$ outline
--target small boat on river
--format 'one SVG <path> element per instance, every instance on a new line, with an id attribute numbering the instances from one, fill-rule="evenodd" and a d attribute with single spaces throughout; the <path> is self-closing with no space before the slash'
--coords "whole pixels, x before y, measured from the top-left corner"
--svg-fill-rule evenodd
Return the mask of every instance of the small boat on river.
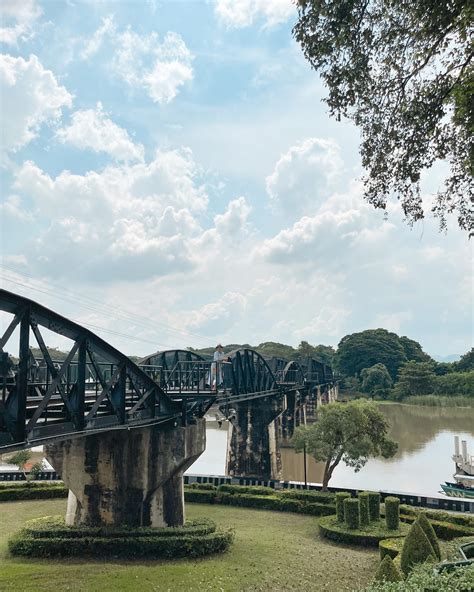
<path id="1" fill-rule="evenodd" d="M 455 474 L 453 475 L 454 483 L 450 482 L 445 482 L 445 484 L 441 484 L 441 488 L 446 495 L 453 497 L 474 498 L 474 457 L 469 455 L 467 449 L 467 443 L 464 439 L 461 443 L 461 452 L 459 444 L 459 437 L 455 435 L 455 453 L 452 457 L 455 463 Z"/>

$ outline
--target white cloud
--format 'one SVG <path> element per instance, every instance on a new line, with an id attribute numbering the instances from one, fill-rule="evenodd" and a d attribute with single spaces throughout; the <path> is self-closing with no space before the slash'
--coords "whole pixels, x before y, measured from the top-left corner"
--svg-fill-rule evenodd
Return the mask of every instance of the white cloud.
<path id="1" fill-rule="evenodd" d="M 94 33 L 91 38 L 87 40 L 83 49 L 81 52 L 81 57 L 86 60 L 95 55 L 99 50 L 103 44 L 106 37 L 114 33 L 116 29 L 113 16 L 108 16 L 103 19 L 102 24 Z"/>
<path id="2" fill-rule="evenodd" d="M 2 204 L 0 202 L 0 213 L 3 213 L 3 215 L 20 220 L 26 221 L 32 219 L 31 213 L 29 212 L 23 207 L 21 199 L 18 195 L 9 195 Z"/>
<path id="3" fill-rule="evenodd" d="M 72 103 L 72 97 L 64 87 L 59 85 L 54 75 L 51 71 L 44 68 L 35 55 L 31 55 L 27 61 L 21 57 L 17 58 L 9 55 L 0 54 L 0 94 L 2 98 L 2 145 L 5 150 L 16 150 L 22 147 L 36 137 L 41 126 L 46 122 L 53 122 L 59 119 L 63 107 L 70 107 Z"/>
<path id="4" fill-rule="evenodd" d="M 135 144 L 131 139 L 126 130 L 122 128 L 109 119 L 104 111 L 100 101 L 94 109 L 77 111 L 71 115 L 72 121 L 70 125 L 57 131 L 57 136 L 63 143 L 67 143 L 81 149 L 90 149 L 96 152 L 105 152 L 118 161 L 142 161 L 144 157 L 144 147 L 140 144 Z"/>
<path id="5" fill-rule="evenodd" d="M 292 0 L 217 0 L 215 4 L 215 12 L 218 18 L 223 24 L 229 28 L 241 28 L 249 26 L 259 19 L 263 19 L 267 29 L 281 24 L 287 21 L 290 16 L 296 16 L 296 9 Z"/>
<path id="6" fill-rule="evenodd" d="M 234 326 L 239 323 L 245 310 L 247 299 L 243 294 L 236 292 L 226 292 L 222 297 L 205 305 L 199 309 L 192 311 L 186 315 L 187 319 L 186 325 L 190 330 L 213 334 L 218 331 L 222 334 L 224 331 L 228 331 Z"/>
<path id="7" fill-rule="evenodd" d="M 113 16 L 109 16 L 103 20 L 102 24 L 86 43 L 81 55 L 85 60 L 96 53 L 107 40 L 111 42 L 114 54 L 111 64 L 111 68 L 115 75 L 133 88 L 144 88 L 153 101 L 162 104 L 170 103 L 177 95 L 182 86 L 193 79 L 193 71 L 192 66 L 193 56 L 180 35 L 173 32 L 168 32 L 161 43 L 158 36 L 155 32 L 145 35 L 139 35 L 129 27 L 124 31 L 119 31 L 113 20 Z"/>
<path id="8" fill-rule="evenodd" d="M 9 45 L 15 45 L 20 41 L 24 40 L 30 36 L 32 32 L 32 26 L 36 20 L 41 16 L 42 11 L 36 0 L 2 0 L 1 11 L 2 24 L 8 25 L 0 27 L 0 42 Z"/>
<path id="9" fill-rule="evenodd" d="M 273 172 L 266 178 L 266 187 L 271 203 L 274 208 L 282 209 L 286 214 L 294 215 L 315 211 L 328 197 L 334 190 L 343 172 L 343 166 L 339 147 L 335 141 L 326 139 L 314 138 L 308 138 L 291 148 L 276 161 Z"/>
<path id="10" fill-rule="evenodd" d="M 209 249 L 209 242 L 225 235 L 228 240 L 234 240 L 240 228 L 244 226 L 249 210 L 244 198 L 231 201 L 226 212 L 215 217 L 214 227 L 204 233 L 202 225 L 205 220 L 208 201 L 205 187 L 199 183 L 199 170 L 189 150 L 157 152 L 154 159 L 147 163 L 112 165 L 99 172 L 91 171 L 82 176 L 65 171 L 53 178 L 32 162 L 25 162 L 17 173 L 14 185 L 19 195 L 28 195 L 34 202 L 34 210 L 30 212 L 40 225 L 50 218 L 54 221 L 40 232 L 31 250 L 42 253 L 41 261 L 33 252 L 29 260 L 49 274 L 53 269 L 56 276 L 71 274 L 112 279 L 124 277 L 132 279 L 178 273 L 202 265 L 207 256 L 214 256 L 214 245 Z"/>

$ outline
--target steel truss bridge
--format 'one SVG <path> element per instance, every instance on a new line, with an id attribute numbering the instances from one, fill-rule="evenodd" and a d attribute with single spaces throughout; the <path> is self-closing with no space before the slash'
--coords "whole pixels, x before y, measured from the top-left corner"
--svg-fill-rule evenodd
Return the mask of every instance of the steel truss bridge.
<path id="1" fill-rule="evenodd" d="M 0 289 L 0 310 L 12 317 L 0 340 L 0 453 L 61 439 L 118 429 L 128 429 L 153 424 L 185 425 L 204 415 L 215 403 L 228 418 L 239 402 L 268 397 L 284 397 L 291 392 L 302 398 L 313 396 L 319 387 L 334 384 L 336 379 L 330 367 L 309 357 L 304 363 L 276 358 L 267 359 L 252 349 L 241 349 L 228 353 L 225 361 L 216 363 L 188 350 L 172 350 L 150 354 L 137 364 L 91 331 L 31 300 Z M 46 344 L 48 335 L 52 332 L 71 340 L 71 349 L 64 360 L 53 360 Z M 30 347 L 37 347 L 41 354 L 34 357 Z"/>

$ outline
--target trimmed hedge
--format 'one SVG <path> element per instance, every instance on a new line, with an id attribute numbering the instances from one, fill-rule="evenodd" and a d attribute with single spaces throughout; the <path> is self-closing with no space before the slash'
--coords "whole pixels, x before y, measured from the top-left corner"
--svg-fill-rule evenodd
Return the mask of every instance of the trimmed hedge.
<path id="1" fill-rule="evenodd" d="M 136 528 L 123 526 L 117 527 L 66 526 L 64 517 L 60 516 L 49 516 L 31 520 L 26 523 L 22 531 L 25 534 L 34 538 L 85 538 L 90 537 L 109 538 L 166 537 L 181 536 L 184 534 L 191 536 L 202 536 L 210 534 L 216 531 L 216 525 L 214 521 L 206 519 L 187 521 L 183 527 L 163 527 L 159 528 L 145 527 Z"/>
<path id="2" fill-rule="evenodd" d="M 405 539 L 400 556 L 401 560 L 401 568 L 404 574 L 408 575 L 416 564 L 425 562 L 430 556 L 435 557 L 435 553 L 432 546 L 423 529 L 417 521 L 412 526 L 408 534 Z"/>
<path id="3" fill-rule="evenodd" d="M 370 523 L 369 502 L 369 497 L 367 492 L 362 492 L 358 494 L 359 504 L 360 523 L 362 527 L 366 526 Z"/>
<path id="4" fill-rule="evenodd" d="M 413 516 L 416 518 L 420 513 L 424 513 L 428 519 L 433 520 L 450 523 L 458 525 L 470 527 L 474 529 L 474 516 L 470 515 L 455 514 L 439 510 L 429 510 L 417 508 L 404 504 L 399 507 L 402 515 Z"/>
<path id="5" fill-rule="evenodd" d="M 296 499 L 311 502 L 309 503 L 316 502 L 326 504 L 335 504 L 335 494 L 331 493 L 326 493 L 318 491 L 312 491 L 293 489 L 284 489 L 282 490 L 278 490 L 278 494 L 282 496 L 282 497 Z"/>
<path id="6" fill-rule="evenodd" d="M 0 502 L 42 499 L 65 498 L 68 496 L 68 490 L 63 484 L 59 485 L 56 484 L 52 485 L 37 485 L 27 484 L 23 485 L 14 483 L 16 486 L 0 487 Z"/>
<path id="7" fill-rule="evenodd" d="M 273 495 L 258 495 L 230 493 L 218 491 L 204 491 L 196 489 L 184 489 L 185 502 L 217 504 L 228 505 L 285 512 L 291 512 L 310 515 L 319 516 L 333 515 L 336 508 L 332 505 L 316 502 L 310 502 L 298 499 L 292 499 L 292 497 L 276 492 L 272 489 Z"/>
<path id="8" fill-rule="evenodd" d="M 359 500 L 354 498 L 346 498 L 343 503 L 344 505 L 344 522 L 347 528 L 354 530 L 359 528 L 360 524 L 359 515 Z"/>
<path id="9" fill-rule="evenodd" d="M 392 530 L 396 530 L 399 528 L 400 518 L 400 509 L 399 511 L 400 502 L 399 498 L 395 497 L 386 497 L 385 500 L 385 517 L 387 528 Z"/>
<path id="10" fill-rule="evenodd" d="M 404 541 L 404 538 L 401 537 L 397 538 L 392 538 L 386 539 L 379 541 L 379 551 L 381 561 L 387 555 L 394 559 L 399 555 L 402 549 Z"/>
<path id="11" fill-rule="evenodd" d="M 425 515 L 422 512 L 417 519 L 417 523 L 420 525 L 429 541 L 435 553 L 435 557 L 439 560 L 441 560 L 441 553 L 437 536 L 433 528 Z"/>
<path id="12" fill-rule="evenodd" d="M 370 521 L 378 521 L 380 518 L 380 493 L 376 492 L 367 492 L 369 500 L 369 513 Z"/>
<path id="13" fill-rule="evenodd" d="M 335 496 L 336 502 L 336 513 L 338 521 L 342 523 L 344 522 L 344 500 L 351 497 L 351 494 L 348 492 L 337 492 Z"/>
<path id="14" fill-rule="evenodd" d="M 14 555 L 33 557 L 54 557 L 93 556 L 134 559 L 147 557 L 158 558 L 197 557 L 224 551 L 230 546 L 234 537 L 233 531 L 217 531 L 215 523 L 209 520 L 191 522 L 182 527 L 170 528 L 142 528 L 130 529 L 121 527 L 115 528 L 67 527 L 61 517 L 48 517 L 27 522 L 24 528 L 8 542 L 10 552 Z"/>
<path id="15" fill-rule="evenodd" d="M 428 518 L 437 536 L 444 540 L 451 540 L 458 537 L 469 536 L 469 535 L 474 536 L 474 527 L 461 524 L 458 519 L 461 518 L 465 518 L 470 519 L 467 517 L 452 516 L 458 520 L 455 522 L 450 519 L 452 515 L 444 512 L 439 512 L 432 511 L 422 512 L 418 510 L 415 514 L 414 510 L 410 515 L 405 514 L 405 509 L 403 506 L 403 512 L 400 516 L 400 520 L 410 524 L 414 523 L 417 517 L 422 513 Z M 449 521 L 444 521 L 440 519 L 446 517 Z M 437 518 L 432 518 L 433 515 Z"/>
<path id="16" fill-rule="evenodd" d="M 187 486 L 186 487 L 194 489 L 205 490 L 210 490 L 214 491 L 217 490 L 217 486 L 213 484 L 209 483 L 202 483 L 194 482 L 190 484 L 185 485 Z"/>
<path id="17" fill-rule="evenodd" d="M 403 579 L 402 575 L 390 556 L 386 555 L 379 565 L 379 566 L 374 577 L 374 581 L 385 582 L 395 582 L 402 581 Z"/>
<path id="18" fill-rule="evenodd" d="M 408 531 L 407 525 L 401 525 L 400 531 L 394 535 L 394 531 L 388 531 L 385 526 L 384 522 L 372 523 L 366 529 L 354 530 L 347 529 L 344 524 L 339 523 L 336 518 L 332 516 L 324 517 L 319 520 L 319 531 L 321 536 L 342 544 L 351 544 L 366 547 L 377 547 L 381 540 L 388 538 L 404 537 Z"/>
<path id="19" fill-rule="evenodd" d="M 264 496 L 270 496 L 275 494 L 275 489 L 270 487 L 260 486 L 244 486 L 227 484 L 223 484 L 218 486 L 218 491 L 220 492 L 232 494 L 248 494 Z"/>

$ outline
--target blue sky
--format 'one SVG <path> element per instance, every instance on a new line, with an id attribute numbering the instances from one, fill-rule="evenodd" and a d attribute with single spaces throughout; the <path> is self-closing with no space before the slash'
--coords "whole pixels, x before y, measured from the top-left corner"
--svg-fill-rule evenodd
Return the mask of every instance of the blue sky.
<path id="1" fill-rule="evenodd" d="M 430 354 L 445 355 L 467 351 L 472 342 L 472 247 L 454 223 L 444 235 L 429 214 L 430 195 L 441 184 L 444 168 L 441 163 L 425 177 L 426 220 L 408 229 L 396 203 L 390 203 L 386 217 L 363 202 L 357 128 L 329 118 L 323 101 L 325 90 L 290 34 L 297 15 L 289 0 L 144 1 L 122 2 L 7 0 L 2 3 L 1 58 L 1 282 L 5 288 L 22 293 L 93 328 L 127 353 L 145 354 L 164 347 L 201 346 L 217 341 L 258 343 L 272 340 L 295 344 L 302 340 L 336 345 L 344 334 L 380 326 L 419 340 Z"/>

